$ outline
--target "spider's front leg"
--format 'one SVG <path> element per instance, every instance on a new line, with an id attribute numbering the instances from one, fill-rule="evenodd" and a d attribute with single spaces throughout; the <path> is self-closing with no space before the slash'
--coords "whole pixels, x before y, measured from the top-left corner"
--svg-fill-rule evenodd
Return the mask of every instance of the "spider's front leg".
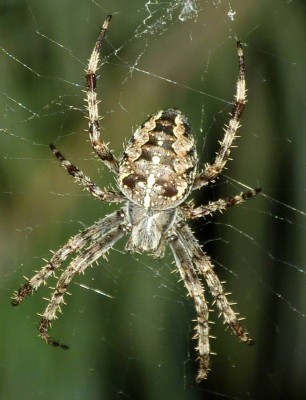
<path id="1" fill-rule="evenodd" d="M 253 344 L 253 340 L 250 338 L 246 328 L 242 326 L 240 321 L 244 318 L 240 318 L 238 313 L 234 311 L 232 307 L 234 303 L 228 302 L 227 295 L 224 290 L 223 285 L 214 271 L 214 267 L 209 257 L 203 252 L 196 239 L 192 233 L 190 228 L 185 224 L 180 225 L 178 228 L 178 234 L 180 239 L 185 245 L 196 267 L 196 270 L 204 277 L 212 295 L 218 308 L 223 316 L 224 321 L 241 341 L 247 344 Z"/>
<path id="2" fill-rule="evenodd" d="M 51 337 L 49 333 L 52 324 L 57 317 L 57 313 L 61 310 L 61 306 L 65 304 L 64 299 L 68 287 L 75 275 L 77 275 L 85 272 L 86 268 L 90 266 L 108 251 L 118 240 L 124 236 L 127 232 L 122 224 L 123 212 L 120 217 L 118 214 L 116 226 L 107 233 L 96 239 L 93 238 L 94 242 L 85 250 L 76 257 L 62 274 L 59 278 L 57 284 L 46 309 L 42 315 L 42 319 L 38 328 L 40 337 L 53 346 L 68 350 L 68 346 L 59 342 Z"/>
<path id="3" fill-rule="evenodd" d="M 14 293 L 12 299 L 12 305 L 16 306 L 20 304 L 31 294 L 38 290 L 41 285 L 46 284 L 46 282 L 69 256 L 77 251 L 81 250 L 85 246 L 88 241 L 90 236 L 95 234 L 99 232 L 101 227 L 97 223 L 95 225 L 71 238 L 64 246 L 54 253 L 53 257 L 47 263 L 44 267 L 40 270 L 30 279 L 24 284 L 16 291 Z"/>
<path id="4" fill-rule="evenodd" d="M 77 252 L 82 250 L 90 241 L 98 239 L 123 221 L 120 213 L 115 212 L 98 221 L 98 222 L 71 238 L 69 240 L 66 244 L 55 252 L 50 260 L 30 279 L 17 290 L 12 297 L 12 305 L 16 306 L 23 302 L 28 296 L 38 290 L 40 286 L 47 283 L 48 278 L 55 274 L 58 269 L 68 257 Z"/>
<path id="5" fill-rule="evenodd" d="M 178 270 L 191 298 L 194 300 L 197 316 L 196 334 L 193 337 L 198 340 L 198 345 L 195 349 L 198 351 L 199 367 L 196 382 L 198 383 L 207 378 L 210 362 L 209 323 L 208 319 L 209 315 L 208 305 L 207 305 L 204 294 L 204 289 L 195 270 L 190 256 L 182 241 L 173 233 L 172 237 L 169 240 L 169 245 L 173 253 Z"/>

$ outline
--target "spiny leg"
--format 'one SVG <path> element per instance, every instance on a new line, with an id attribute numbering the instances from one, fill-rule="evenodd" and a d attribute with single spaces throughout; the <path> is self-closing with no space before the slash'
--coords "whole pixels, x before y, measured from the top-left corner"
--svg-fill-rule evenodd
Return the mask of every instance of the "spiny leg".
<path id="1" fill-rule="evenodd" d="M 104 22 L 97 40 L 93 51 L 89 60 L 88 67 L 86 71 L 86 99 L 89 116 L 89 134 L 92 146 L 94 150 L 101 159 L 108 167 L 108 168 L 114 172 L 118 172 L 118 162 L 117 160 L 109 149 L 107 145 L 100 137 L 100 129 L 98 103 L 96 90 L 97 84 L 97 79 L 96 74 L 100 57 L 100 52 L 103 40 L 104 40 L 109 23 L 111 19 L 111 15 L 109 15 Z"/>
<path id="2" fill-rule="evenodd" d="M 236 87 L 235 101 L 229 122 L 227 126 L 225 126 L 225 131 L 223 139 L 220 144 L 220 148 L 213 163 L 206 165 L 204 171 L 197 176 L 193 188 L 197 189 L 207 184 L 212 181 L 221 173 L 229 159 L 230 152 L 232 144 L 236 136 L 237 131 L 240 126 L 240 120 L 245 107 L 246 99 L 245 76 L 245 65 L 243 49 L 241 44 L 238 40 L 237 44 L 239 67 L 239 72 Z"/>
<path id="3" fill-rule="evenodd" d="M 122 194 L 118 192 L 103 189 L 101 189 L 94 183 L 76 166 L 70 163 L 54 145 L 50 143 L 50 148 L 57 159 L 66 170 L 71 175 L 75 178 L 76 182 L 83 186 L 87 191 L 100 200 L 110 202 L 121 202 L 127 199 Z"/>
<path id="4" fill-rule="evenodd" d="M 169 244 L 174 256 L 178 270 L 191 298 L 194 300 L 197 314 L 197 318 L 196 335 L 193 337 L 198 339 L 198 345 L 196 349 L 199 355 L 199 367 L 196 380 L 198 383 L 204 379 L 206 380 L 209 369 L 209 357 L 210 353 L 209 332 L 209 324 L 208 320 L 209 316 L 209 310 L 204 295 L 204 290 L 195 270 L 190 257 L 182 241 L 175 237 Z"/>
<path id="5" fill-rule="evenodd" d="M 99 239 L 100 236 L 105 234 L 115 226 L 123 222 L 123 216 L 122 212 L 116 212 L 100 220 L 92 226 L 83 231 L 71 238 L 64 246 L 54 253 L 53 257 L 47 263 L 37 274 L 20 287 L 14 294 L 12 298 L 12 305 L 15 306 L 19 305 L 22 301 L 35 291 L 43 284 L 45 284 L 47 280 L 61 265 L 70 255 L 82 249 L 90 239 L 90 241 Z"/>
<path id="6" fill-rule="evenodd" d="M 208 204 L 200 206 L 195 208 L 192 204 L 188 204 L 182 205 L 180 209 L 185 219 L 196 219 L 210 215 L 215 213 L 218 211 L 223 211 L 227 210 L 230 206 L 238 205 L 243 203 L 247 200 L 252 198 L 263 190 L 260 188 L 256 188 L 240 194 L 233 197 L 229 197 L 225 199 L 220 199 L 216 201 L 210 202 Z"/>
<path id="7" fill-rule="evenodd" d="M 214 271 L 214 267 L 210 259 L 202 250 L 190 229 L 185 223 L 179 226 L 177 231 L 180 239 L 185 245 L 189 252 L 190 256 L 192 256 L 192 262 L 195 264 L 197 271 L 203 275 L 218 308 L 223 316 L 225 322 L 243 343 L 252 344 L 253 342 L 246 330 L 241 324 L 240 321 L 239 314 L 234 311 L 232 307 L 234 303 L 230 303 L 227 298 L 228 293 L 224 292 L 223 286 L 218 277 Z"/>
<path id="8" fill-rule="evenodd" d="M 52 338 L 49 333 L 52 323 L 57 317 L 57 312 L 61 310 L 61 305 L 65 304 L 64 300 L 64 296 L 70 283 L 75 275 L 83 273 L 87 267 L 91 265 L 111 248 L 119 239 L 123 237 L 126 233 L 123 227 L 120 225 L 113 229 L 104 236 L 90 246 L 76 257 L 62 274 L 58 280 L 56 287 L 46 309 L 43 314 L 38 328 L 40 337 L 45 340 L 48 344 L 68 350 L 68 346 L 60 343 Z"/>

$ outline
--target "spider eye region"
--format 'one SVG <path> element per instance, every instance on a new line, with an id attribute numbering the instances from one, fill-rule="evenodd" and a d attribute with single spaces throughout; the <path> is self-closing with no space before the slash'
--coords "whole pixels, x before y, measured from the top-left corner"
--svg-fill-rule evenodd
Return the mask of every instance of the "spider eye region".
<path id="1" fill-rule="evenodd" d="M 160 111 L 148 118 L 135 132 L 124 151 L 119 164 L 119 172 L 118 185 L 123 194 L 131 201 L 147 209 L 163 210 L 175 207 L 184 201 L 190 192 L 195 178 L 198 160 L 193 136 L 187 119 L 178 109 L 169 109 L 164 111 Z"/>

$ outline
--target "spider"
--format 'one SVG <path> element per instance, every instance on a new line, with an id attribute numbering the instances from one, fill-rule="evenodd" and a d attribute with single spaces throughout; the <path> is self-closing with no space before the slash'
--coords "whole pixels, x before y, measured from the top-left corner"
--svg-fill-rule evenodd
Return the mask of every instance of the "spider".
<path id="1" fill-rule="evenodd" d="M 75 257 L 60 276 L 38 327 L 39 336 L 49 344 L 64 349 L 69 347 L 52 338 L 49 331 L 64 303 L 64 296 L 74 276 L 83 272 L 115 245 L 118 240 L 128 235 L 126 250 L 130 252 L 147 252 L 162 259 L 167 244 L 173 253 L 177 268 L 189 295 L 194 300 L 197 317 L 196 327 L 197 351 L 199 362 L 197 382 L 206 379 L 210 368 L 209 311 L 200 277 L 204 277 L 216 305 L 223 317 L 225 322 L 243 343 L 251 344 L 252 340 L 245 328 L 241 325 L 238 313 L 234 311 L 221 282 L 214 271 L 214 267 L 209 257 L 202 249 L 186 222 L 226 210 L 230 207 L 242 203 L 260 192 L 260 187 L 232 197 L 215 201 L 196 207 L 186 200 L 191 192 L 213 182 L 223 170 L 229 158 L 230 150 L 238 129 L 246 101 L 244 53 L 241 43 L 237 41 L 239 72 L 233 109 L 218 151 L 212 163 L 207 163 L 202 171 L 198 171 L 198 158 L 192 133 L 187 119 L 180 110 L 173 108 L 159 111 L 148 118 L 135 132 L 125 148 L 119 161 L 113 154 L 100 136 L 100 129 L 96 83 L 100 52 L 111 18 L 110 14 L 104 22 L 88 63 L 86 74 L 86 100 L 89 117 L 89 137 L 93 149 L 99 157 L 117 177 L 118 191 L 101 189 L 76 166 L 70 163 L 54 145 L 50 145 L 52 152 L 63 168 L 74 177 L 75 181 L 101 201 L 124 203 L 121 209 L 99 220 L 95 224 L 74 236 L 61 248 L 55 252 L 46 265 L 14 293 L 12 304 L 16 306 L 45 283 L 50 276 L 54 275 L 68 257 L 75 253 Z"/>

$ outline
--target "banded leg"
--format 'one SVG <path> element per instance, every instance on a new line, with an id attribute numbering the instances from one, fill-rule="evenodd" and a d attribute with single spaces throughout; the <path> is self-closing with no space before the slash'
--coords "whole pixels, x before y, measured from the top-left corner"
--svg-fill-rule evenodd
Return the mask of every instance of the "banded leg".
<path id="1" fill-rule="evenodd" d="M 22 301 L 39 288 L 41 285 L 46 283 L 47 279 L 55 273 L 55 272 L 70 255 L 81 250 L 86 245 L 89 240 L 98 240 L 101 236 L 106 234 L 107 232 L 123 222 L 122 212 L 116 212 L 100 220 L 92 226 L 81 232 L 70 239 L 65 246 L 59 249 L 41 270 L 36 273 L 36 275 L 29 280 L 18 289 L 14 294 L 12 298 L 12 305 L 15 306 L 19 305 Z"/>
<path id="2" fill-rule="evenodd" d="M 235 101 L 229 122 L 227 126 L 225 126 L 225 131 L 223 139 L 220 144 L 220 148 L 212 164 L 207 164 L 203 172 L 202 172 L 195 178 L 194 189 L 197 189 L 207 184 L 212 181 L 221 173 L 229 159 L 230 152 L 232 144 L 236 136 L 237 131 L 240 126 L 240 120 L 245 107 L 246 99 L 245 76 L 245 64 L 243 50 L 241 43 L 237 41 L 239 68 L 239 72 L 236 87 Z"/>
<path id="3" fill-rule="evenodd" d="M 104 40 L 109 23 L 111 19 L 111 15 L 109 15 L 104 22 L 97 40 L 93 51 L 89 60 L 88 67 L 86 71 L 86 100 L 89 117 L 89 134 L 92 146 L 94 150 L 101 159 L 108 167 L 108 168 L 114 172 L 118 172 L 118 162 L 117 160 L 109 149 L 107 145 L 100 137 L 100 129 L 98 105 L 97 94 L 96 92 L 97 80 L 96 74 L 100 57 L 100 52 L 103 40 Z"/>
<path id="4" fill-rule="evenodd" d="M 261 192 L 262 188 L 256 188 L 238 195 L 224 199 L 220 199 L 216 201 L 194 208 L 192 204 L 186 204 L 180 208 L 183 214 L 183 217 L 187 219 L 196 219 L 210 215 L 215 213 L 218 211 L 222 212 L 226 210 L 230 207 L 236 205 L 242 204 L 247 200 L 252 198 Z"/>
<path id="5" fill-rule="evenodd" d="M 57 159 L 61 164 L 61 166 L 65 168 L 69 174 L 73 176 L 77 182 L 82 186 L 90 193 L 95 197 L 102 201 L 113 202 L 121 202 L 126 200 L 123 194 L 114 191 L 110 191 L 105 189 L 101 189 L 94 183 L 76 166 L 70 163 L 55 146 L 51 143 L 50 147 L 53 153 Z"/>
<path id="6" fill-rule="evenodd" d="M 210 348 L 209 339 L 209 324 L 208 320 L 209 316 L 209 311 L 204 295 L 204 289 L 198 277 L 193 265 L 190 257 L 183 243 L 177 238 L 169 243 L 169 244 L 174 256 L 178 270 L 190 296 L 194 301 L 197 314 L 197 318 L 196 333 L 194 337 L 198 339 L 198 346 L 196 347 L 199 357 L 199 367 L 197 377 L 196 379 L 197 383 L 207 378 L 209 367 Z"/>
<path id="7" fill-rule="evenodd" d="M 240 323 L 241 318 L 239 318 L 239 314 L 234 311 L 232 307 L 233 303 L 230 303 L 227 298 L 227 294 L 224 291 L 223 286 L 218 277 L 214 271 L 214 267 L 209 258 L 201 249 L 196 239 L 193 235 L 189 227 L 185 224 L 178 226 L 178 234 L 180 239 L 188 250 L 190 255 L 192 255 L 192 262 L 195 264 L 197 271 L 203 275 L 218 308 L 223 316 L 225 322 L 242 342 L 249 344 L 253 343 L 246 330 Z"/>
<path id="8" fill-rule="evenodd" d="M 64 296 L 70 283 L 75 275 L 82 273 L 99 258 L 109 250 L 119 239 L 123 237 L 126 233 L 122 226 L 120 224 L 102 237 L 96 242 L 92 244 L 84 251 L 76 257 L 62 274 L 58 280 L 55 290 L 44 313 L 43 313 L 41 321 L 38 328 L 39 332 L 39 336 L 49 344 L 64 349 L 68 349 L 68 346 L 60 343 L 52 338 L 49 333 L 52 323 L 57 317 L 57 313 L 61 310 L 61 306 L 66 303 L 64 301 Z"/>

